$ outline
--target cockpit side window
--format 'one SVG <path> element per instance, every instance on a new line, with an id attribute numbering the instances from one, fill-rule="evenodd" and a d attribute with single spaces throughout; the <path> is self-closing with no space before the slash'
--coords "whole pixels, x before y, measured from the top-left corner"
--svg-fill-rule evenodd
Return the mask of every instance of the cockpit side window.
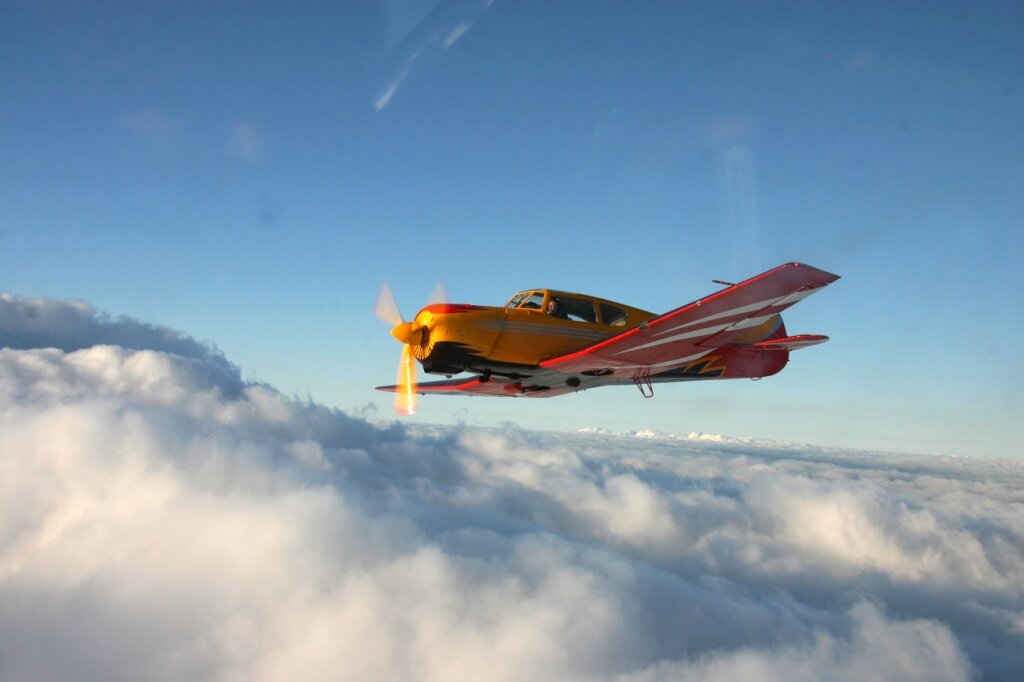
<path id="1" fill-rule="evenodd" d="M 543 292 L 533 292 L 521 302 L 518 307 L 526 309 L 541 309 L 544 297 Z"/>
<path id="2" fill-rule="evenodd" d="M 594 305 L 592 301 L 559 295 L 555 296 L 553 295 L 550 299 L 556 302 L 555 308 L 552 312 L 555 316 L 572 321 L 595 323 L 597 319 Z"/>
<path id="3" fill-rule="evenodd" d="M 619 308 L 605 303 L 601 303 L 600 307 L 603 324 L 610 326 L 625 326 L 627 321 L 628 316 L 626 312 Z"/>

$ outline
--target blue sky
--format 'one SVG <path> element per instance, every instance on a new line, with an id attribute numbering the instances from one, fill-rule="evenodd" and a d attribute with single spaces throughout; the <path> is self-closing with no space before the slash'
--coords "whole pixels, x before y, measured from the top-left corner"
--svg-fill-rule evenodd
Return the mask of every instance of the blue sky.
<path id="1" fill-rule="evenodd" d="M 844 276 L 838 283 L 786 313 L 789 331 L 829 334 L 831 343 L 794 354 L 784 373 L 764 381 L 658 387 L 656 399 L 645 401 L 632 388 L 606 389 L 554 400 L 423 399 L 417 421 L 494 424 L 509 420 L 530 428 L 699 431 L 905 451 L 1021 456 L 1024 370 L 1024 193 L 1024 12 L 1019 3 L 537 3 L 417 2 L 283 5 L 272 3 L 3 3 L 0 44 L 0 289 L 21 295 L 81 298 L 109 311 L 176 327 L 220 346 L 246 377 L 350 411 L 372 404 L 388 418 L 390 399 L 371 387 L 393 381 L 399 348 L 371 312 L 380 281 L 388 279 L 406 316 L 418 309 L 440 277 L 456 301 L 499 305 L 513 291 L 538 285 L 583 291 L 662 312 L 715 290 L 709 279 L 740 279 L 788 260 L 800 260 Z M 726 159 L 738 159 L 745 183 L 726 182 Z"/>

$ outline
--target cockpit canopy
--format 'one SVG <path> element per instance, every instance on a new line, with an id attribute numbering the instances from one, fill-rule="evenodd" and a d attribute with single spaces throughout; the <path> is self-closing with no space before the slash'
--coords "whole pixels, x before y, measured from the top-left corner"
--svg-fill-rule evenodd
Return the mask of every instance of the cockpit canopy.
<path id="1" fill-rule="evenodd" d="M 598 324 L 616 327 L 623 327 L 627 325 L 629 314 L 625 307 L 584 295 L 548 290 L 533 290 L 516 293 L 503 307 L 510 309 L 540 310 L 545 311 L 555 317 L 575 322 Z"/>

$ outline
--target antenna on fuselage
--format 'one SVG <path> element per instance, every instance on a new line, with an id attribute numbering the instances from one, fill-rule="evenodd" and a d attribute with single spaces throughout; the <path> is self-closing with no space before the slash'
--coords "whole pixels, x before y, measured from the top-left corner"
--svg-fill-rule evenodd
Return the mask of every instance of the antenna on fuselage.
<path id="1" fill-rule="evenodd" d="M 736 286 L 736 284 L 734 283 L 716 279 L 712 279 L 711 281 L 716 284 L 727 286 Z"/>

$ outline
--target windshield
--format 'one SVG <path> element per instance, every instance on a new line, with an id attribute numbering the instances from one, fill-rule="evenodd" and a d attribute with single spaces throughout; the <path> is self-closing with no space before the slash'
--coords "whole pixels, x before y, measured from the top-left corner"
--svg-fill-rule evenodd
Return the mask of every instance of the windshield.
<path id="1" fill-rule="evenodd" d="M 516 308 L 528 294 L 526 293 L 517 293 L 505 304 L 505 308 Z"/>

